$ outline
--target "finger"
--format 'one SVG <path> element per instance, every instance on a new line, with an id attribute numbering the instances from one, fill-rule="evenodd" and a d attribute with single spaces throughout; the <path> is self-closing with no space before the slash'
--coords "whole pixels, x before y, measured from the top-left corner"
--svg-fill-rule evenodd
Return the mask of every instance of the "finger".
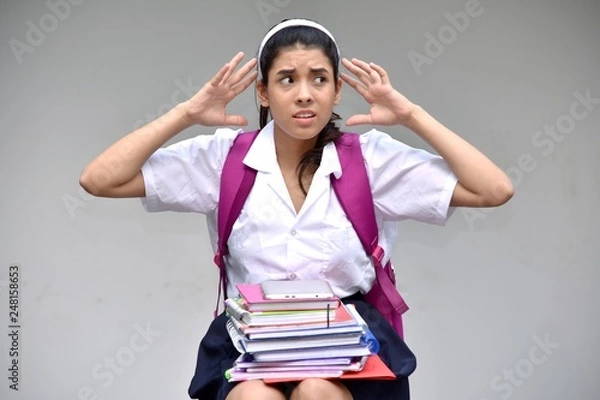
<path id="1" fill-rule="evenodd" d="M 230 68 L 229 64 L 227 62 L 217 73 L 209 82 L 209 84 L 213 86 L 217 86 L 220 84 L 224 77 L 226 75 Z"/>
<path id="2" fill-rule="evenodd" d="M 240 81 L 250 73 L 255 67 L 257 62 L 256 58 L 253 58 L 253 59 L 249 61 L 232 76 L 229 83 L 233 86 L 237 85 Z"/>
<path id="3" fill-rule="evenodd" d="M 372 119 L 370 115 L 362 114 L 357 114 L 350 117 L 346 120 L 345 125 L 348 126 L 367 124 L 372 124 Z"/>
<path id="4" fill-rule="evenodd" d="M 373 82 L 378 83 L 382 82 L 381 81 L 381 76 L 371 67 L 375 64 L 371 62 L 370 63 L 357 59 L 353 59 L 353 62 L 365 71 Z"/>
<path id="5" fill-rule="evenodd" d="M 343 64 L 346 68 L 347 69 L 359 79 L 363 84 L 367 85 L 371 83 L 371 80 L 367 72 L 352 62 L 348 60 L 344 59 Z"/>
<path id="6" fill-rule="evenodd" d="M 363 84 L 353 77 L 343 72 L 341 73 L 340 74 L 340 78 L 341 77 L 343 81 L 350 85 L 351 87 L 355 88 L 358 86 L 362 86 Z"/>
<path id="7" fill-rule="evenodd" d="M 341 76 L 342 80 L 352 87 L 355 90 L 362 96 L 366 98 L 368 95 L 368 91 L 366 87 L 360 82 L 354 78 L 344 73 L 341 73 Z"/>
<path id="8" fill-rule="evenodd" d="M 352 63 L 360 68 L 368 76 L 371 81 L 371 82 L 375 82 L 377 83 L 381 82 L 381 78 L 378 73 L 372 69 L 370 64 L 369 64 L 364 61 L 354 58 L 353 57 L 352 62 Z"/>
<path id="9" fill-rule="evenodd" d="M 381 82 L 384 84 L 390 84 L 389 76 L 388 75 L 384 68 L 383 68 L 377 64 L 374 63 L 370 63 L 371 67 L 378 73 L 381 78 Z"/>
<path id="10" fill-rule="evenodd" d="M 357 66 L 365 72 L 373 84 L 374 83 L 381 83 L 381 77 L 372 67 L 372 63 L 368 63 L 362 60 L 356 59 L 358 58 L 353 58 L 352 63 Z"/>
<path id="11" fill-rule="evenodd" d="M 239 63 L 244 56 L 244 52 L 239 52 L 227 63 L 230 67 L 229 71 L 224 75 L 222 79 L 221 83 L 227 82 L 233 72 L 237 67 Z"/>
<path id="12" fill-rule="evenodd" d="M 367 85 L 371 83 L 372 83 L 371 79 L 367 73 L 362 69 L 353 63 L 345 59 L 344 58 L 342 62 L 346 69 L 347 69 L 357 77 L 363 84 Z"/>
<path id="13" fill-rule="evenodd" d="M 234 126 L 244 126 L 248 125 L 248 122 L 246 118 L 240 115 L 226 115 L 225 118 L 225 125 Z"/>
<path id="14" fill-rule="evenodd" d="M 252 71 L 248 76 L 243 79 L 243 80 L 232 87 L 235 96 L 236 96 L 244 91 L 251 85 L 255 82 L 258 75 L 258 71 Z"/>

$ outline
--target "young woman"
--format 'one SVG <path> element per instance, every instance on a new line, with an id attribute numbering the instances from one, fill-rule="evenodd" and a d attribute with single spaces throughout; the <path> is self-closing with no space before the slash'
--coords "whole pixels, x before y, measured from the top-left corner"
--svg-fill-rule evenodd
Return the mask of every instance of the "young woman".
<path id="1" fill-rule="evenodd" d="M 373 266 L 331 188 L 329 175 L 342 173 L 334 142 L 341 134 L 334 121 L 339 118 L 333 110 L 340 100 L 343 81 L 362 95 L 371 107 L 369 114 L 350 116 L 345 124 L 403 125 L 424 139 L 439 155 L 412 148 L 375 129 L 361 135 L 360 142 L 370 182 L 380 234 L 380 244 L 389 258 L 393 251 L 397 221 L 409 218 L 436 224 L 445 224 L 451 206 L 482 207 L 500 206 L 513 196 L 513 188 L 507 176 L 485 156 L 391 86 L 387 73 L 381 66 L 356 59 L 340 59 L 339 49 L 331 32 L 309 19 L 284 20 L 271 29 L 263 39 L 256 57 L 237 69 L 243 57 L 241 52 L 224 66 L 198 93 L 154 121 L 119 140 L 89 164 L 82 173 L 80 183 L 92 195 L 110 197 L 140 197 L 147 211 L 188 211 L 206 214 L 212 243 L 216 249 L 216 215 L 223 162 L 239 130 L 217 129 L 214 135 L 201 135 L 161 149 L 168 140 L 195 123 L 205 126 L 243 126 L 248 123 L 243 116 L 226 114 L 227 103 L 255 83 L 260 103 L 260 132 L 244 160 L 245 164 L 258 171 L 254 186 L 234 227 L 228 244 L 230 253 L 226 258 L 229 296 L 236 293 L 235 284 L 242 282 L 255 283 L 270 279 L 327 279 L 340 299 L 355 303 L 381 344 L 380 356 L 398 377 L 395 381 L 344 381 L 313 379 L 282 385 L 268 385 L 260 381 L 228 383 L 223 374 L 238 355 L 227 335 L 224 314 L 214 320 L 200 345 L 196 372 L 189 389 L 191 398 L 240 400 L 321 399 L 409 399 L 408 377 L 415 367 L 415 358 L 404 342 L 374 308 L 365 302 L 362 294 L 369 291 L 375 279 Z M 340 61 L 352 75 L 339 72 Z"/>

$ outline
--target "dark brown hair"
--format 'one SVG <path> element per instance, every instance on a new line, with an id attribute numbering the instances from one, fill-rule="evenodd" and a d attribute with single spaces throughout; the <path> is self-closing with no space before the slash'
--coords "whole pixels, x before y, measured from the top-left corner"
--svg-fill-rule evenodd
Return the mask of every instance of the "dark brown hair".
<path id="1" fill-rule="evenodd" d="M 320 48 L 332 64 L 334 75 L 334 85 L 339 78 L 339 59 L 337 47 L 333 40 L 325 33 L 316 28 L 305 26 L 290 26 L 279 31 L 266 42 L 258 61 L 262 72 L 262 82 L 266 87 L 268 83 L 268 74 L 275 60 L 283 50 L 300 45 L 309 48 Z M 306 174 L 312 175 L 317 169 L 321 161 L 323 149 L 327 144 L 334 141 L 342 135 L 335 121 L 341 119 L 338 114 L 332 113 L 330 120 L 326 126 L 319 132 L 314 148 L 303 155 L 297 167 L 298 173 L 298 181 L 305 196 L 307 191 L 302 182 L 302 177 Z M 264 128 L 271 117 L 269 108 L 260 106 L 260 129 Z"/>

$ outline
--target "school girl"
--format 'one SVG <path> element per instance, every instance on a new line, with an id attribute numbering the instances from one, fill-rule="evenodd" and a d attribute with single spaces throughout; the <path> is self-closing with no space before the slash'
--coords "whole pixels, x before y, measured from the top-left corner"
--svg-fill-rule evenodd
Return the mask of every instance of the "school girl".
<path id="1" fill-rule="evenodd" d="M 140 197 L 146 210 L 194 212 L 206 214 L 211 242 L 216 249 L 216 215 L 219 199 L 220 175 L 226 155 L 240 130 L 224 128 L 162 148 L 167 141 L 194 124 L 206 126 L 246 126 L 247 120 L 241 115 L 227 115 L 226 104 L 253 84 L 260 103 L 260 132 L 243 162 L 258 171 L 254 184 L 228 242 L 229 254 L 226 259 L 229 296 L 235 295 L 238 282 L 256 283 L 269 279 L 327 279 L 338 297 L 355 304 L 381 344 L 380 356 L 398 378 L 393 381 L 348 381 L 309 379 L 295 383 L 268 385 L 259 380 L 228 384 L 223 375 L 238 355 L 227 335 L 223 313 L 213 321 L 200 344 L 196 370 L 189 388 L 190 398 L 239 400 L 326 399 L 330 400 L 409 399 L 408 377 L 416 367 L 415 356 L 396 332 L 362 296 L 374 285 L 374 267 L 332 190 L 329 176 L 343 174 L 334 143 L 341 134 L 335 122 L 340 117 L 332 110 L 340 102 L 343 82 L 358 92 L 370 106 L 370 114 L 350 116 L 345 125 L 403 125 L 425 140 L 439 155 L 412 148 L 373 128 L 360 136 L 360 143 L 372 191 L 381 244 L 388 258 L 393 252 L 398 220 L 413 219 L 442 226 L 455 206 L 490 207 L 502 205 L 513 196 L 513 188 L 507 176 L 488 158 L 392 87 L 387 72 L 379 65 L 355 59 L 342 59 L 335 39 L 326 28 L 308 19 L 285 20 L 270 29 L 262 40 L 256 57 L 237 69 L 244 55 L 239 52 L 194 96 L 147 125 L 122 138 L 97 157 L 83 171 L 79 182 L 90 194 L 107 197 Z M 340 72 L 341 63 L 349 73 Z"/>

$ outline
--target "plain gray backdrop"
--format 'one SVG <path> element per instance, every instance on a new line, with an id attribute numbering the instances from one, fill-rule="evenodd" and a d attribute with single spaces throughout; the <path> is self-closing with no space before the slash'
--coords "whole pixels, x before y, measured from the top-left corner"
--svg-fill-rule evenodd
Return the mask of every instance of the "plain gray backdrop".
<path id="1" fill-rule="evenodd" d="M 9 389 L 11 338 L 2 333 L 0 360 L 1 399 L 184 399 L 194 367 L 198 343 L 210 323 L 218 283 L 203 215 L 171 213 L 147 214 L 137 199 L 98 199 L 81 191 L 77 182 L 82 168 L 110 144 L 188 98 L 240 49 L 250 60 L 267 29 L 284 18 L 299 16 L 319 20 L 337 37 L 343 56 L 375 61 L 388 70 L 395 88 L 484 152 L 512 177 L 517 195 L 504 207 L 491 210 L 457 210 L 445 228 L 403 221 L 394 257 L 400 288 L 412 309 L 406 315 L 406 340 L 418 357 L 418 367 L 411 379 L 414 400 L 455 399 L 464 400 L 598 398 L 600 361 L 598 312 L 600 163 L 597 154 L 600 149 L 600 2 L 593 0 L 555 1 L 527 0 L 371 1 L 231 0 L 215 1 L 67 0 L 31 1 L 3 0 L 0 4 L 0 200 L 0 321 L 9 333 L 8 269 L 16 263 L 20 268 L 19 392 Z M 347 85 L 338 111 L 344 118 L 368 111 L 368 105 Z M 246 114 L 253 129 L 258 121 L 253 89 L 233 101 L 229 112 Z M 411 145 L 429 149 L 419 137 L 402 127 L 385 127 L 385 131 Z M 180 134 L 176 140 L 215 131 L 197 125 Z M 353 127 L 361 133 L 370 127 Z"/>

